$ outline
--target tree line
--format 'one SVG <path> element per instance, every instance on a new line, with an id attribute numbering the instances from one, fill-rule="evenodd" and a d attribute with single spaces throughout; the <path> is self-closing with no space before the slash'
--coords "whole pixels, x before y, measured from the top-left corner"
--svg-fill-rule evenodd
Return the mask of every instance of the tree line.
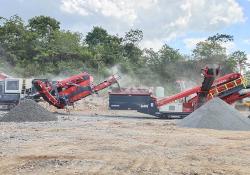
<path id="1" fill-rule="evenodd" d="M 60 22 L 53 18 L 48 16 L 37 16 L 30 19 L 25 23 L 20 16 L 15 15 L 8 18 L 0 17 L 0 61 L 2 69 L 9 67 L 17 75 L 24 77 L 40 77 L 45 75 L 74 74 L 82 71 L 86 71 L 97 76 L 98 78 L 107 76 L 112 68 L 116 67 L 122 75 L 126 75 L 128 84 L 139 85 L 156 86 L 160 85 L 165 87 L 172 91 L 176 90 L 174 85 L 176 80 L 188 78 L 191 81 L 197 81 L 200 76 L 200 69 L 207 64 L 220 64 L 222 69 L 222 75 L 234 71 L 242 71 L 246 70 L 247 64 L 247 54 L 243 51 L 238 50 L 232 53 L 227 53 L 225 44 L 234 40 L 233 36 L 225 34 L 218 34 L 209 37 L 205 40 L 198 43 L 190 55 L 183 55 L 176 49 L 166 44 L 164 44 L 158 52 L 150 48 L 142 49 L 138 46 L 143 39 L 143 31 L 136 29 L 131 29 L 122 36 L 109 34 L 108 31 L 101 27 L 96 26 L 86 34 L 64 30 L 60 28 Z"/>

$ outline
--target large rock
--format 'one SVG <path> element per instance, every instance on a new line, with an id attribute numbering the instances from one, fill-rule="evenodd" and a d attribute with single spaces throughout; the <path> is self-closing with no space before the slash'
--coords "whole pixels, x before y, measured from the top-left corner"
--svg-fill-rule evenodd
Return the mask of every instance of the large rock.
<path id="1" fill-rule="evenodd" d="M 250 120 L 247 118 L 241 115 L 241 113 L 225 102 L 219 98 L 213 98 L 215 99 L 211 100 L 199 108 L 182 120 L 178 122 L 177 121 L 177 125 L 182 127 L 199 128 L 204 128 L 221 130 L 225 130 L 246 131 L 250 131 Z"/>

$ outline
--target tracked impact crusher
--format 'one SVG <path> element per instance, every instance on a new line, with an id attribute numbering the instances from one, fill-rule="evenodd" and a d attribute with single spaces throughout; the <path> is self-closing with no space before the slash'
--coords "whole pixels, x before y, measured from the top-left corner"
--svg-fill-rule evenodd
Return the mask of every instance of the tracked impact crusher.
<path id="1" fill-rule="evenodd" d="M 120 77 L 117 75 L 113 75 L 97 85 L 93 84 L 93 77 L 89 74 L 87 72 L 83 72 L 83 73 L 76 75 L 70 77 L 63 80 L 54 82 L 55 83 L 49 82 L 45 82 L 38 80 L 34 80 L 33 83 L 34 86 L 40 95 L 45 101 L 59 109 L 62 109 L 68 106 L 72 106 L 75 102 L 80 100 L 88 96 L 106 88 L 114 84 L 118 83 L 117 81 Z"/>

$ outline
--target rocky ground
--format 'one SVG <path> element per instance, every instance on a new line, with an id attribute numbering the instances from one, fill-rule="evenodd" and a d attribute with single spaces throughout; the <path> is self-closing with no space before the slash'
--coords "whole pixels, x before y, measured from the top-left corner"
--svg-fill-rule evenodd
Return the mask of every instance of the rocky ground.
<path id="1" fill-rule="evenodd" d="M 134 112 L 109 112 L 102 109 L 98 111 L 98 105 L 90 100 L 93 104 L 88 106 L 97 107 L 90 112 L 84 108 L 75 110 L 69 115 L 63 111 L 58 111 L 59 120 L 48 122 L 12 123 L 0 123 L 0 174 L 23 174 L 27 175 L 32 174 L 178 174 L 187 175 L 210 174 L 250 174 L 250 132 L 220 131 L 215 130 L 182 128 L 177 127 L 174 120 L 161 120 L 148 116 L 138 114 Z"/>

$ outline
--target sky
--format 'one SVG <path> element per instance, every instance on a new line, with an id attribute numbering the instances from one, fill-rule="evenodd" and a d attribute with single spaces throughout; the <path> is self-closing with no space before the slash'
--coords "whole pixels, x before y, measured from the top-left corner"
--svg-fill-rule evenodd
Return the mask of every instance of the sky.
<path id="1" fill-rule="evenodd" d="M 228 49 L 228 53 L 238 50 L 245 51 L 248 55 L 250 62 L 250 0 L 0 0 L 0 16 L 7 18 L 15 14 L 19 15 L 26 21 L 35 16 L 44 15 L 53 17 L 61 22 L 61 28 L 67 30 L 79 32 L 85 34 L 90 31 L 95 26 L 100 26 L 104 28 L 111 34 L 122 36 L 131 29 L 138 29 L 142 30 L 144 34 L 144 38 L 140 45 L 143 48 L 152 48 L 156 50 L 160 49 L 163 44 L 167 44 L 175 49 L 179 49 L 182 54 L 190 54 L 196 43 L 205 39 L 217 33 L 229 34 L 234 36 L 234 41 L 225 45 Z"/>

